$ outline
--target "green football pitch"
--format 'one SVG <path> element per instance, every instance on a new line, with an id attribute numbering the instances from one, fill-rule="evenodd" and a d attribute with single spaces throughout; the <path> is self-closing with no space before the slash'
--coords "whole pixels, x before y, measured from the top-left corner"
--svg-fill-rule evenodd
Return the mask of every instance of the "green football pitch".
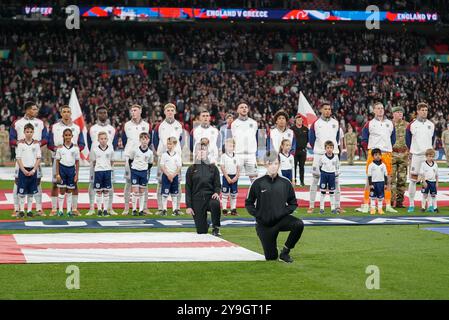
<path id="1" fill-rule="evenodd" d="M 0 299 L 295 299 L 449 299 L 449 277 L 448 268 L 449 236 L 426 230 L 421 226 L 355 226 L 317 227 L 306 226 L 301 241 L 291 253 L 295 263 L 287 264 L 275 261 L 241 262 L 184 262 L 118 263 L 76 263 L 80 271 L 80 290 L 70 290 L 66 289 L 67 269 L 68 264 L 42 264 L 0 265 Z M 234 228 L 222 228 L 223 238 L 258 253 L 262 253 L 262 248 L 253 227 Z M 368 289 L 366 285 L 370 266 L 377 266 L 379 273 L 379 289 Z M 129 232 L 131 230 L 97 229 L 84 230 L 71 229 L 62 232 Z M 25 233 L 39 233 L 34 230 L 30 231 L 8 230 L 0 234 Z M 157 229 L 158 232 L 194 231 L 194 229 Z M 11 219 L 10 212 L 0 211 L 0 219 Z M 0 182 L 0 189 L 11 189 L 11 182 Z M 316 215 L 306 215 L 304 208 L 299 208 L 295 214 L 299 217 Z M 279 247 L 286 240 L 286 233 L 281 233 L 278 240 Z M 361 215 L 351 209 L 342 216 Z M 440 215 L 447 215 L 449 210 L 441 207 Z M 149 232 L 149 229 L 132 229 L 133 232 Z M 240 216 L 247 217 L 245 210 L 240 209 Z M 57 230 L 46 230 L 41 232 L 61 232 Z M 396 215 L 406 215 L 403 210 Z"/>

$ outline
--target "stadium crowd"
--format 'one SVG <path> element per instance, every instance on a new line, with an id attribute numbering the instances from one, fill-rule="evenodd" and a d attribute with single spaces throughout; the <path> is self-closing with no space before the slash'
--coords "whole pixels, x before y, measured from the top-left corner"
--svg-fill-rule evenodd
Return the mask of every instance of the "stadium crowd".
<path id="1" fill-rule="evenodd" d="M 349 31 L 310 31 L 264 28 L 202 28 L 167 26 L 151 26 L 136 32 L 128 28 L 107 29 L 91 28 L 74 33 L 62 32 L 54 28 L 22 26 L 4 28 L 0 34 L 0 47 L 12 50 L 9 59 L 0 60 L 0 123 L 8 128 L 13 121 L 23 114 L 22 105 L 28 100 L 36 101 L 40 107 L 40 116 L 50 124 L 57 120 L 59 107 L 68 102 L 71 88 L 75 88 L 88 125 L 93 124 L 95 106 L 106 105 L 110 110 L 112 125 L 120 130 L 129 118 L 127 107 L 135 103 L 143 106 L 143 116 L 155 125 L 163 119 L 162 105 L 169 101 L 177 105 L 177 117 L 188 131 L 194 127 L 200 106 L 209 105 L 213 124 L 219 126 L 225 122 L 225 115 L 241 101 L 247 101 L 252 108 L 252 115 L 258 122 L 259 127 L 269 129 L 273 124 L 272 118 L 277 109 L 285 109 L 293 119 L 297 109 L 298 94 L 301 90 L 315 109 L 322 99 L 331 100 L 334 113 L 346 131 L 349 123 L 358 133 L 371 115 L 373 102 L 381 100 L 389 113 L 394 105 L 402 104 L 407 119 L 414 117 L 413 111 L 418 101 L 429 101 L 431 118 L 436 125 L 436 134 L 440 136 L 448 121 L 449 68 L 430 62 L 413 73 L 352 73 L 336 72 L 332 66 L 340 64 L 418 65 L 420 51 L 436 39 L 410 33 L 373 33 Z M 301 65 L 296 71 L 268 72 L 268 66 L 275 64 L 275 53 L 281 51 L 313 51 L 331 67 L 329 72 L 312 72 Z M 167 52 L 170 62 L 165 64 L 163 72 L 159 63 L 156 71 L 152 70 L 153 64 L 123 64 L 126 49 L 161 49 Z M 258 65 L 246 70 L 246 63 Z"/>
<path id="2" fill-rule="evenodd" d="M 245 64 L 252 64 L 261 69 L 273 64 L 276 52 L 289 51 L 312 51 L 332 67 L 338 64 L 413 66 L 419 65 L 419 54 L 425 47 L 434 43 L 433 37 L 411 33 L 362 32 L 358 31 L 323 31 L 279 28 L 255 27 L 244 28 L 240 27 L 219 28 L 207 27 L 151 26 L 144 29 L 135 29 L 115 27 L 106 30 L 99 28 L 82 29 L 75 33 L 66 32 L 62 29 L 31 26 L 11 27 L 3 27 L 0 36 L 0 46 L 11 50 L 12 57 L 17 65 L 44 64 L 51 66 L 63 64 L 67 67 L 89 66 L 98 63 L 103 63 L 108 69 L 117 69 L 120 65 L 120 60 L 125 54 L 125 50 L 164 50 L 175 67 L 182 69 L 207 69 L 211 64 L 222 71 L 232 69 L 237 70 L 245 68 Z"/>
<path id="3" fill-rule="evenodd" d="M 1 85 L 2 89 L 0 97 L 0 123 L 9 126 L 15 119 L 23 114 L 22 106 L 25 100 L 33 99 L 41 107 L 40 116 L 53 123 L 57 120 L 59 107 L 68 102 L 71 87 L 75 87 L 87 124 L 94 123 L 94 110 L 96 105 L 106 105 L 110 110 L 112 125 L 121 129 L 129 117 L 126 107 L 134 103 L 142 104 L 145 111 L 144 115 L 151 123 L 159 123 L 163 118 L 161 106 L 165 101 L 173 101 L 177 107 L 177 116 L 188 131 L 194 126 L 199 108 L 205 104 L 210 107 L 213 124 L 218 125 L 224 123 L 225 115 L 241 101 L 246 100 L 252 107 L 252 115 L 259 123 L 259 128 L 268 128 L 273 125 L 272 117 L 275 112 L 283 107 L 292 118 L 296 113 L 299 90 L 305 94 L 312 106 L 316 107 L 320 100 L 327 99 L 332 101 L 333 110 L 345 131 L 349 123 L 359 132 L 370 116 L 373 102 L 378 100 L 383 101 L 389 112 L 394 104 L 402 104 L 409 119 L 414 116 L 414 108 L 419 100 L 427 100 L 431 106 L 431 119 L 436 125 L 436 130 L 438 137 L 449 120 L 449 104 L 448 100 L 449 84 L 449 72 L 442 73 L 441 78 L 433 78 L 428 74 L 383 75 L 379 74 L 344 76 L 338 73 L 268 73 L 260 77 L 255 72 L 243 73 L 222 72 L 166 73 L 160 81 L 147 80 L 142 73 L 115 75 L 90 70 L 58 72 L 25 69 L 18 73 L 11 63 L 2 61 L 0 71 Z"/>

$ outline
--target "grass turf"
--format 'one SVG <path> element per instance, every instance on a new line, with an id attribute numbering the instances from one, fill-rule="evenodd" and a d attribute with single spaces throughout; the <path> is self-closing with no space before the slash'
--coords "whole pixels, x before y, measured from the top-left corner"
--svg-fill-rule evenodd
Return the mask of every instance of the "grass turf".
<path id="1" fill-rule="evenodd" d="M 447 253 L 449 249 L 449 236 L 420 229 L 416 226 L 379 226 L 341 227 L 306 227 L 301 241 L 291 254 L 296 263 L 290 264 L 275 262 L 213 262 L 115 263 L 76 263 L 80 270 L 80 290 L 68 290 L 65 286 L 67 277 L 66 268 L 69 264 L 0 265 L 0 299 L 449 299 L 447 264 Z M 223 228 L 222 233 L 225 239 L 257 252 L 263 252 L 254 228 Z M 370 264 L 380 268 L 380 290 L 368 290 L 364 284 L 368 276 L 365 271 Z M 62 232 L 128 232 L 131 230 L 94 230 L 70 229 Z M 20 231 L 0 231 L 1 234 L 19 233 L 39 233 L 61 232 L 60 230 Z M 10 219 L 10 211 L 0 211 L 0 219 Z M 285 241 L 287 234 L 281 233 L 278 240 L 279 247 Z M 167 232 L 194 231 L 194 229 L 166 229 Z M 300 208 L 296 216 L 319 216 L 305 214 L 305 209 Z M 2 181 L 0 188 L 9 189 L 12 183 Z M 357 215 L 352 208 L 344 215 Z M 139 229 L 134 232 L 152 232 L 147 229 Z M 447 208 L 442 208 L 441 214 L 448 214 Z M 240 216 L 249 216 L 241 208 Z M 399 214 L 405 214 L 403 209 Z"/>
<path id="2" fill-rule="evenodd" d="M 290 264 L 275 262 L 214 262 L 144 263 L 76 263 L 80 270 L 80 290 L 69 290 L 65 288 L 67 264 L 13 265 L 0 265 L 0 299 L 449 299 L 447 264 L 447 253 L 449 249 L 449 236 L 419 229 L 415 226 L 370 226 L 366 227 L 320 227 L 306 228 L 301 243 L 291 252 L 296 263 Z M 224 238 L 257 252 L 263 252 L 253 228 L 229 228 L 222 231 Z M 368 290 L 364 284 L 368 276 L 365 272 L 368 265 L 377 265 L 380 270 L 380 290 Z M 285 240 L 286 234 L 280 234 L 279 244 Z M 168 232 L 175 232 L 180 230 L 172 229 Z M 77 229 L 70 232 L 82 232 Z"/>

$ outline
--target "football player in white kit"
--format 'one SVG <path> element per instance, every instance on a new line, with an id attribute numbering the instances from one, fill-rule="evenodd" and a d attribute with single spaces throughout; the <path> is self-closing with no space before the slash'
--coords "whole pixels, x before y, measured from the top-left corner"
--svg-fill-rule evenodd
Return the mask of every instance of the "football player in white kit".
<path id="1" fill-rule="evenodd" d="M 25 140 L 24 131 L 25 124 L 31 123 L 34 128 L 33 138 L 35 143 L 39 143 L 41 147 L 47 144 L 48 140 L 48 132 L 42 120 L 36 118 L 39 110 L 36 103 L 29 101 L 24 104 L 25 115 L 13 123 L 10 128 L 10 147 L 17 147 L 18 142 Z M 45 216 L 45 215 L 42 209 L 42 190 L 40 182 L 42 174 L 40 167 L 37 174 L 38 191 L 35 196 L 36 204 L 36 214 L 40 216 Z M 17 190 L 17 184 L 14 183 L 13 193 L 14 207 L 13 217 L 17 215 L 19 208 L 19 200 Z M 18 179 L 18 168 L 16 165 L 15 174 L 15 178 Z"/>
<path id="2" fill-rule="evenodd" d="M 220 154 L 219 150 L 221 145 L 221 138 L 219 130 L 210 124 L 210 112 L 206 109 L 202 109 L 199 114 L 199 118 L 201 122 L 197 127 L 192 129 L 190 137 L 190 148 L 191 152 L 194 152 L 194 146 L 200 143 L 202 138 L 207 138 L 209 141 L 209 154 L 214 156 L 212 159 L 209 159 L 211 163 L 218 163 L 219 158 Z"/>
<path id="3" fill-rule="evenodd" d="M 249 108 L 246 103 L 240 103 L 237 108 L 238 118 L 233 121 L 231 125 L 232 138 L 235 140 L 235 148 L 234 153 L 241 169 L 250 179 L 251 183 L 256 179 L 258 174 L 257 169 L 257 160 L 256 155 L 258 147 L 258 141 L 257 137 L 258 131 L 258 125 L 256 121 L 248 116 Z"/>
<path id="4" fill-rule="evenodd" d="M 81 152 L 85 146 L 85 142 L 79 126 L 72 121 L 71 117 L 72 113 L 70 107 L 67 105 L 63 105 L 60 109 L 61 120 L 51 126 L 50 129 L 48 143 L 48 149 L 52 151 L 53 168 L 52 173 L 52 182 L 53 184 L 51 194 L 52 208 L 50 216 L 54 216 L 57 214 L 58 190 L 56 176 L 57 175 L 55 157 L 57 149 L 64 145 L 63 133 L 65 129 L 70 129 L 72 133 L 72 141 L 73 145 L 78 147 Z M 72 215 L 81 215 L 77 209 L 78 199 L 78 186 L 73 190 L 72 203 Z"/>
<path id="5" fill-rule="evenodd" d="M 271 151 L 280 152 L 281 143 L 284 139 L 288 139 L 291 144 L 291 148 L 290 152 L 294 152 L 296 149 L 296 139 L 293 130 L 287 127 L 289 117 L 287 113 L 283 110 L 278 110 L 273 117 L 275 125 L 270 131 L 269 136 L 267 140 L 267 150 Z"/>
<path id="6" fill-rule="evenodd" d="M 151 140 L 151 131 L 150 124 L 142 119 L 142 106 L 135 104 L 130 107 L 129 111 L 130 111 L 131 120 L 125 123 L 124 130 L 122 137 L 122 141 L 125 148 L 124 152 L 125 156 L 125 183 L 124 194 L 125 206 L 122 215 L 128 215 L 129 211 L 129 207 L 131 191 L 131 173 L 130 166 L 131 164 L 128 155 L 132 149 L 136 149 L 139 147 L 140 143 L 139 139 L 140 133 L 145 132 L 149 134 Z M 148 199 L 148 188 L 144 189 L 145 199 Z M 147 202 L 145 202 L 144 209 L 144 213 L 147 214 Z M 151 169 L 151 163 L 148 169 Z"/>
<path id="7" fill-rule="evenodd" d="M 414 200 L 416 192 L 416 186 L 422 163 L 427 160 L 425 154 L 428 149 L 432 149 L 435 139 L 435 125 L 427 119 L 429 107 L 427 103 L 422 102 L 417 104 L 417 118 L 409 124 L 406 130 L 406 143 L 411 155 L 410 168 L 409 197 L 410 204 L 409 205 L 408 212 L 410 213 L 414 212 Z"/>
<path id="8" fill-rule="evenodd" d="M 182 155 L 181 140 L 182 142 L 183 129 L 181 123 L 175 119 L 176 106 L 172 103 L 167 103 L 164 107 L 165 120 L 158 124 L 153 131 L 153 146 L 158 158 L 158 165 L 157 178 L 158 176 L 157 195 L 158 209 L 157 214 L 161 215 L 163 213 L 162 198 L 161 188 L 162 178 L 160 167 L 160 161 L 163 153 L 167 151 L 167 142 L 169 137 L 174 137 L 179 140 L 175 147 L 175 152 Z M 182 175 L 180 173 L 179 178 L 179 189 L 177 202 L 179 207 L 181 202 L 181 179 Z M 181 210 L 178 214 L 182 214 Z"/>
<path id="9" fill-rule="evenodd" d="M 372 150 L 376 148 L 380 149 L 382 161 L 386 166 L 389 179 L 391 182 L 392 168 L 392 156 L 393 146 L 396 141 L 396 134 L 394 125 L 392 121 L 386 118 L 383 104 L 379 102 L 373 104 L 374 118 L 366 123 L 362 131 L 362 144 L 367 151 L 368 156 L 366 166 L 366 172 L 368 175 L 368 168 L 373 161 Z M 369 213 L 370 193 L 370 187 L 367 181 L 366 183 L 364 193 L 364 202 L 361 208 L 357 208 L 356 211 L 364 213 Z M 386 213 L 397 213 L 397 211 L 391 207 L 391 193 L 390 184 L 386 184 L 388 189 L 385 192 Z"/>
<path id="10" fill-rule="evenodd" d="M 117 140 L 116 129 L 110 124 L 108 114 L 108 110 L 106 106 L 103 105 L 96 108 L 96 118 L 97 120 L 95 124 L 91 126 L 88 132 L 88 142 L 89 150 L 93 150 L 93 148 L 97 147 L 99 143 L 98 140 L 98 134 L 101 132 L 106 132 L 108 139 L 108 145 L 111 150 L 115 150 L 117 146 Z M 94 176 L 94 162 L 90 161 L 90 176 L 88 192 L 89 192 L 89 202 L 90 206 L 87 215 L 91 215 L 95 214 L 95 199 Z M 117 215 L 117 213 L 113 211 L 112 204 L 113 206 L 113 192 L 114 174 L 114 170 L 112 170 L 112 187 L 109 191 L 108 198 L 109 199 L 108 204 L 107 212 L 112 215 Z"/>
<path id="11" fill-rule="evenodd" d="M 333 143 L 334 147 L 333 151 L 335 155 L 339 155 L 338 141 L 340 141 L 340 136 L 339 123 L 336 119 L 332 118 L 332 110 L 329 102 L 322 102 L 320 105 L 320 110 L 321 116 L 311 125 L 309 132 L 309 142 L 313 150 L 312 178 L 313 178 L 310 188 L 310 198 L 309 207 L 306 213 L 313 213 L 315 205 L 316 196 L 320 175 L 319 160 L 325 153 L 325 142 L 330 141 Z M 335 196 L 336 214 L 343 212 L 342 208 L 340 206 L 340 190 L 339 177 L 336 175 L 335 184 Z"/>

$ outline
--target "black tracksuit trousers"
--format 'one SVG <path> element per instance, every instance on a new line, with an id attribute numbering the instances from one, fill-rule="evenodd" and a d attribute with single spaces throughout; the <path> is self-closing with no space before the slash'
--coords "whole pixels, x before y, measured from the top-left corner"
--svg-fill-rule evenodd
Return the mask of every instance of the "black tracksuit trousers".
<path id="1" fill-rule="evenodd" d="M 300 238 L 302 234 L 304 227 L 304 223 L 299 219 L 291 215 L 286 215 L 288 216 L 283 217 L 280 221 L 273 226 L 265 226 L 259 223 L 256 224 L 256 231 L 259 238 L 262 244 L 266 260 L 276 260 L 278 257 L 277 243 L 277 239 L 279 232 L 284 231 L 290 231 L 287 239 L 285 243 L 285 247 L 289 249 L 293 249 Z"/>
<path id="2" fill-rule="evenodd" d="M 295 181 L 297 178 L 297 168 L 299 164 L 299 172 L 300 180 L 301 184 L 304 184 L 304 177 L 305 165 L 307 154 L 307 152 L 305 151 L 297 151 L 294 157 L 294 164 L 295 168 L 294 173 L 295 176 L 294 177 Z"/>
<path id="3" fill-rule="evenodd" d="M 221 210 L 220 209 L 220 202 L 209 197 L 205 200 L 193 199 L 192 206 L 194 213 L 193 219 L 195 223 L 196 229 L 198 234 L 203 234 L 208 233 L 207 211 L 211 212 L 212 227 L 219 227 L 220 225 Z"/>

